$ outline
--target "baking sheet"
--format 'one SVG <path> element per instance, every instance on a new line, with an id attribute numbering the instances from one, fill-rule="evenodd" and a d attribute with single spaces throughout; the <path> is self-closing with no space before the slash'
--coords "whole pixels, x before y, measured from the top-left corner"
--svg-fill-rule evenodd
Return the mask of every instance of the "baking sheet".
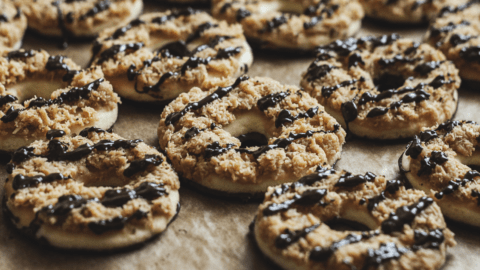
<path id="1" fill-rule="evenodd" d="M 161 236 L 150 241 L 145 246 L 133 250 L 110 254 L 66 252 L 43 247 L 17 233 L 6 221 L 0 212 L 0 270 L 21 269 L 88 269 L 92 270 L 129 269 L 279 269 L 262 256 L 248 236 L 248 227 L 256 212 L 257 204 L 253 203 L 247 204 L 231 202 L 209 197 L 186 188 L 180 188 L 181 210 L 179 216 Z M 407 142 L 377 142 L 353 138 L 345 144 L 341 160 L 336 164 L 336 169 L 345 169 L 355 173 L 364 173 L 368 170 L 376 174 L 383 174 L 389 179 L 400 178 L 397 161 Z M 118 120 L 113 130 L 124 137 L 131 139 L 140 138 L 150 145 L 158 146 L 156 131 L 162 108 L 154 105 L 146 106 L 124 100 L 120 107 Z M 286 84 L 298 84 L 302 73 L 314 58 L 306 56 L 299 57 L 277 53 L 255 51 L 254 62 L 249 74 L 253 76 L 268 76 Z M 480 269 L 480 238 L 479 229 L 448 221 L 449 228 L 456 234 L 457 246 L 448 250 L 447 261 L 443 269 L 447 270 Z M 86 65 L 90 55 L 88 42 L 72 43 L 67 50 L 57 49 L 57 42 L 28 33 L 24 41 L 24 48 L 31 49 L 44 48 L 52 54 L 65 54 L 81 65 Z M 480 102 L 480 92 L 462 90 L 460 92 L 460 104 L 455 119 L 465 119 L 480 122 L 479 106 Z M 393 31 L 383 23 L 367 21 L 359 35 L 388 33 Z M 394 27 L 394 31 L 419 41 L 427 27 Z M 4 163 L 0 168 L 0 193 L 3 197 L 3 186 L 7 175 Z M 157 11 L 164 8 L 154 3 L 146 3 L 145 12 Z"/>

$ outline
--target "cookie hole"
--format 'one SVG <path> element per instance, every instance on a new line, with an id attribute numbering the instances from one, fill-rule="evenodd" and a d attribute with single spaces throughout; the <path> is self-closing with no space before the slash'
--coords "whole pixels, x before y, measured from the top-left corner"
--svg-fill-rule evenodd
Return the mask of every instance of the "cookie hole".
<path id="1" fill-rule="evenodd" d="M 386 90 L 393 89 L 397 89 L 403 86 L 404 85 L 406 80 L 401 75 L 397 75 L 388 73 L 383 73 L 379 78 L 375 78 L 374 80 L 374 84 L 376 85 L 377 90 L 381 92 Z"/>
<path id="2" fill-rule="evenodd" d="M 266 145 L 268 144 L 268 140 L 266 136 L 265 135 L 258 132 L 249 132 L 251 133 L 244 134 L 237 137 L 240 140 L 241 144 L 241 148 L 253 147 L 257 147 L 261 146 Z"/>
<path id="3" fill-rule="evenodd" d="M 18 102 L 22 103 L 27 100 L 34 98 L 39 98 L 50 99 L 53 92 L 59 89 L 67 87 L 67 83 L 62 82 L 58 79 L 54 81 L 41 80 L 37 79 L 30 80 L 24 81 L 11 86 L 7 86 L 7 94 L 12 94 L 18 98 Z"/>
<path id="4" fill-rule="evenodd" d="M 266 116 L 266 115 L 257 108 L 254 108 L 250 110 L 245 110 L 239 111 L 234 113 L 236 118 L 233 122 L 222 128 L 228 132 L 234 137 L 240 138 L 242 135 L 246 145 L 250 144 L 252 146 L 259 146 L 268 144 L 268 140 L 273 136 L 275 129 L 274 121 Z M 242 148 L 244 143 L 241 139 L 242 143 Z"/>
<path id="5" fill-rule="evenodd" d="M 305 7 L 300 3 L 295 2 L 286 0 L 281 0 L 283 1 L 275 1 L 263 3 L 260 7 L 260 13 L 261 13 L 276 12 L 274 11 L 290 14 L 303 14 L 305 9 Z"/>

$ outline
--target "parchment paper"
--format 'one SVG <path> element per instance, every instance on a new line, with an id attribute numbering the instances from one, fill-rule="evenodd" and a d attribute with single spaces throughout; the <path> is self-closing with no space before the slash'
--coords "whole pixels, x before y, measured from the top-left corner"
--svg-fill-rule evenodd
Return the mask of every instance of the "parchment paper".
<path id="1" fill-rule="evenodd" d="M 178 217 L 160 237 L 154 239 L 141 248 L 112 254 L 89 254 L 74 252 L 65 252 L 43 247 L 17 233 L 7 222 L 0 212 L 0 270 L 21 269 L 87 269 L 91 270 L 130 269 L 278 269 L 260 254 L 260 252 L 248 236 L 248 226 L 256 213 L 257 203 L 246 204 L 231 202 L 209 197 L 187 188 L 181 188 L 180 195 L 182 208 Z M 384 175 L 389 179 L 400 178 L 397 161 L 407 142 L 377 142 L 353 138 L 345 144 L 341 160 L 336 164 L 336 169 L 345 169 L 355 173 L 371 172 Z M 129 139 L 141 138 L 150 145 L 158 146 L 156 131 L 162 107 L 154 106 L 147 106 L 123 100 L 118 119 L 114 128 L 115 132 Z M 249 74 L 253 76 L 268 76 L 287 84 L 298 84 L 302 73 L 312 61 L 313 57 L 288 56 L 280 53 L 255 51 L 253 65 Z M 448 250 L 447 262 L 443 268 L 449 270 L 480 269 L 480 233 L 479 229 L 448 221 L 449 228 L 456 234 L 457 246 Z M 54 54 L 60 53 L 70 57 L 79 64 L 86 65 L 90 56 L 90 46 L 88 42 L 80 43 L 72 43 L 68 49 L 64 51 L 57 49 L 57 42 L 28 33 L 24 41 L 24 48 L 33 49 L 43 48 Z M 480 122 L 479 106 L 480 102 L 480 89 L 476 92 L 461 89 L 460 94 L 460 104 L 455 119 L 466 119 Z M 359 35 L 391 33 L 392 28 L 384 23 L 366 22 Z M 393 31 L 420 41 L 427 27 L 393 27 Z M 3 163 L 0 167 L 0 196 L 3 196 L 3 187 L 6 177 L 5 166 Z M 158 4 L 146 3 L 145 11 L 150 12 L 162 9 Z"/>

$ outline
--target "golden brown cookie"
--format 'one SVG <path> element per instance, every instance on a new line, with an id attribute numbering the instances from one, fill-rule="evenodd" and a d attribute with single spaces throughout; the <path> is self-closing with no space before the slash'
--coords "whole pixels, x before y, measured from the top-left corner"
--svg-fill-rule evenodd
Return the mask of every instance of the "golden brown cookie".
<path id="1" fill-rule="evenodd" d="M 102 31 L 107 28 L 125 24 L 137 17 L 141 14 L 143 7 L 143 0 L 119 0 L 115 1 L 111 0 L 13 0 L 16 6 L 20 8 L 25 14 L 28 20 L 28 27 L 41 34 L 48 36 L 63 37 L 64 41 L 64 46 L 67 46 L 67 39 L 70 37 L 85 37 L 90 38 L 96 36 Z"/>
<path id="2" fill-rule="evenodd" d="M 425 38 L 428 43 L 442 51 L 449 60 L 453 61 L 460 72 L 462 79 L 478 83 L 480 80 L 480 3 L 476 0 L 463 5 L 446 7 L 442 9 L 439 15 L 431 25 Z"/>
<path id="3" fill-rule="evenodd" d="M 0 50 L 2 47 L 14 49 L 18 49 L 21 47 L 22 41 L 25 31 L 27 27 L 27 20 L 25 16 L 21 10 L 13 5 L 12 1 L 8 0 L 0 0 Z"/>
<path id="4" fill-rule="evenodd" d="M 443 7 L 450 5 L 459 5 L 467 2 L 469 0 L 359 0 L 365 11 L 366 16 L 394 23 L 409 24 L 415 24 L 427 22 L 434 18 Z"/>
<path id="5" fill-rule="evenodd" d="M 52 129 L 60 129 L 69 134 L 78 132 L 86 127 L 95 126 L 106 129 L 110 128 L 117 120 L 119 98 L 114 92 L 109 82 L 105 80 L 101 68 L 94 68 L 83 70 L 71 60 L 62 56 L 51 56 L 45 51 L 22 50 L 18 51 L 6 51 L 0 52 L 0 150 L 10 152 L 20 147 L 45 138 L 46 133 Z"/>
<path id="6" fill-rule="evenodd" d="M 457 92 L 461 82 L 458 71 L 452 63 L 446 59 L 443 53 L 426 44 L 420 44 L 394 34 L 377 37 L 370 36 L 357 39 L 340 40 L 320 48 L 316 59 L 303 75 L 300 85 L 323 105 L 328 113 L 335 117 L 341 124 L 357 136 L 378 139 L 393 139 L 411 137 L 419 133 L 422 127 L 426 127 L 449 120 L 456 111 L 458 101 Z"/>
<path id="7" fill-rule="evenodd" d="M 480 226 L 480 173 L 468 165 L 480 165 L 480 126 L 472 121 L 449 121 L 432 128 L 426 128 L 409 143 L 406 150 L 399 159 L 400 170 L 404 172 L 413 187 L 424 191 L 436 200 L 446 217 L 475 226 Z"/>
<path id="8" fill-rule="evenodd" d="M 161 153 L 139 140 L 126 140 L 115 134 L 96 128 L 86 128 L 77 136 L 66 136 L 62 130 L 52 130 L 47 135 L 48 141 L 36 141 L 27 147 L 23 147 L 14 152 L 12 162 L 7 165 L 9 176 L 5 185 L 5 199 L 4 206 L 9 218 L 16 227 L 28 235 L 55 247 L 69 249 L 102 250 L 118 249 L 140 243 L 164 231 L 179 211 L 178 177 Z"/>
<path id="9" fill-rule="evenodd" d="M 255 239 L 261 251 L 269 258 L 284 269 L 350 270 L 355 269 L 439 269 L 445 263 L 447 247 L 455 246 L 454 235 L 446 226 L 440 207 L 422 191 L 406 189 L 399 180 L 388 180 L 369 172 L 364 175 L 357 175 L 347 172 L 319 167 L 315 173 L 304 177 L 294 183 L 268 188 L 264 201 L 259 207 L 253 229 Z M 338 231 L 331 228 L 332 223 L 337 222 L 341 219 L 362 224 L 370 229 L 366 231 L 344 230 Z"/>
<path id="10" fill-rule="evenodd" d="M 224 196 L 237 197 L 263 195 L 269 186 L 292 181 L 314 171 L 318 165 L 331 166 L 339 159 L 345 139 L 345 133 L 336 120 L 325 112 L 323 107 L 304 91 L 295 86 L 281 84 L 271 79 L 259 77 L 252 78 L 241 77 L 236 80 L 231 79 L 231 85 L 226 87 L 214 87 L 205 92 L 198 88 L 192 88 L 188 93 L 184 93 L 164 108 L 158 128 L 158 134 L 160 145 L 166 152 L 178 174 L 205 189 Z"/>
<path id="11" fill-rule="evenodd" d="M 92 65 L 101 66 L 108 80 L 112 83 L 115 90 L 120 96 L 137 101 L 154 102 L 171 100 L 183 92 L 187 92 L 191 87 L 197 86 L 207 88 L 224 83 L 231 77 L 236 77 L 246 73 L 253 60 L 251 50 L 243 35 L 243 31 L 240 24 L 229 25 L 225 22 L 217 21 L 205 12 L 189 9 L 181 11 L 171 11 L 145 14 L 121 28 L 116 29 L 112 28 L 102 32 L 93 47 Z"/>
<path id="12" fill-rule="evenodd" d="M 262 0 L 258 1 L 240 0 L 223 0 L 212 3 L 212 13 L 215 18 L 226 20 L 230 23 L 240 22 L 243 27 L 246 37 L 263 48 L 284 49 L 296 51 L 311 51 L 317 46 L 327 44 L 337 39 L 341 39 L 354 35 L 360 28 L 362 19 L 364 15 L 362 7 L 357 0 L 310 0 L 306 1 L 294 0 Z"/>

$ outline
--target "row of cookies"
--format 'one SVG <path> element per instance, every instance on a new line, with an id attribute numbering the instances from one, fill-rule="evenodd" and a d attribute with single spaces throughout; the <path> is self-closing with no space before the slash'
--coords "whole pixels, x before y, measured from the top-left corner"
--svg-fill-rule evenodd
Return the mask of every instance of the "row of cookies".
<path id="1" fill-rule="evenodd" d="M 222 129 L 216 132 L 215 133 L 217 123 L 210 123 L 212 119 L 219 122 L 219 126 L 221 127 L 229 125 L 232 119 L 232 113 L 228 111 L 230 107 L 238 109 L 246 109 L 244 108 L 254 109 L 258 108 L 262 111 L 267 111 L 266 115 L 271 117 L 267 119 L 270 123 L 270 127 L 273 123 L 272 118 L 275 119 L 275 126 L 277 126 L 277 119 L 282 119 L 276 128 L 281 127 L 283 128 L 292 123 L 290 131 L 286 128 L 286 133 L 277 137 L 284 137 L 283 140 L 274 139 L 274 144 L 268 144 L 268 139 L 272 139 L 272 137 L 268 138 L 262 138 L 259 140 L 267 141 L 268 147 L 264 147 L 260 152 L 261 145 L 258 149 L 254 148 L 247 149 L 250 147 L 256 147 L 247 144 L 245 147 L 237 147 L 245 149 L 242 151 L 238 151 L 240 154 L 251 155 L 255 158 L 265 158 L 268 153 L 278 150 L 281 153 L 277 153 L 267 159 L 265 168 L 270 169 L 272 166 L 275 170 L 275 165 L 273 162 L 278 161 L 277 157 L 282 157 L 282 155 L 291 156 L 289 153 L 283 154 L 281 150 L 287 148 L 288 151 L 291 148 L 301 149 L 303 147 L 307 148 L 312 147 L 319 148 L 310 141 L 308 145 L 302 146 L 302 143 L 298 143 L 293 141 L 299 139 L 300 140 L 311 137 L 311 136 L 320 141 L 326 141 L 325 144 L 319 144 L 324 152 L 329 152 L 324 156 L 328 161 L 329 157 L 329 154 L 339 155 L 337 151 L 325 151 L 330 149 L 324 149 L 328 147 L 328 142 L 332 137 L 327 136 L 333 134 L 333 139 L 340 137 L 334 133 L 344 133 L 338 125 L 336 127 L 334 120 L 325 113 L 326 108 L 324 109 L 320 106 L 315 106 L 314 100 L 308 97 L 309 95 L 298 89 L 291 90 L 291 93 L 288 91 L 290 87 L 280 86 L 276 83 L 268 79 L 257 78 L 249 79 L 245 77 L 241 77 L 235 81 L 231 80 L 229 86 L 212 87 L 209 91 L 208 95 L 205 95 L 199 88 L 193 90 L 187 94 L 188 98 L 186 100 L 184 95 L 181 102 L 177 101 L 177 105 L 172 105 L 173 109 L 171 112 L 165 113 L 164 120 L 165 124 L 172 125 L 172 126 L 178 123 L 185 133 L 186 134 L 179 134 L 176 136 L 180 139 L 188 140 L 198 136 L 197 135 L 206 131 L 212 130 L 214 134 L 218 136 L 219 139 L 225 139 L 226 144 L 222 145 L 219 143 L 215 144 L 215 142 L 208 144 L 204 150 L 205 158 L 208 159 L 207 154 L 211 160 L 220 155 L 229 155 L 229 150 L 237 149 L 234 144 L 239 142 L 243 145 L 243 141 L 239 138 L 237 142 L 233 136 L 227 137 L 228 134 L 222 133 Z M 391 41 L 379 45 L 380 47 L 394 45 L 394 47 L 400 47 L 399 49 L 402 53 L 406 53 L 402 49 L 403 43 L 410 44 L 409 46 L 415 47 L 413 43 L 408 41 L 400 40 L 392 36 L 388 37 L 383 37 L 378 40 L 386 39 Z M 236 166 L 237 163 L 228 164 L 230 159 L 232 157 L 234 161 L 239 158 L 234 155 L 228 158 L 219 162 L 220 168 L 224 168 L 230 166 L 231 169 L 226 169 L 231 172 L 238 170 L 242 170 L 242 166 Z M 239 93 L 234 93 L 235 97 L 227 98 L 228 108 L 223 108 L 217 104 L 213 104 L 208 108 L 204 108 L 204 106 L 216 101 L 218 99 L 222 99 L 235 90 L 240 89 Z M 302 171 L 302 163 L 306 161 L 310 161 L 311 156 L 305 156 L 301 161 L 299 157 L 295 156 L 292 159 L 292 163 L 295 167 L 300 166 L 298 170 Z M 445 71 L 453 67 L 446 67 L 441 65 L 444 63 L 440 63 L 438 67 L 430 67 L 429 65 L 425 65 L 429 70 L 426 75 L 428 75 L 438 69 Z M 423 84 L 422 89 L 416 89 L 405 91 L 407 92 L 427 89 L 428 92 L 431 88 L 436 89 L 433 83 L 429 81 L 429 83 L 421 82 L 417 85 Z M 353 67 L 366 67 L 364 59 L 368 59 L 372 57 L 361 55 Z M 323 128 L 319 130 L 307 129 L 314 127 L 319 127 L 318 122 L 326 122 L 330 123 L 331 129 L 326 125 L 327 128 Z M 356 47 L 358 43 L 367 44 L 364 46 L 371 46 L 371 43 L 375 43 L 375 38 L 362 40 L 362 42 L 354 41 Z M 176 139 L 171 139 L 178 126 L 167 136 L 171 136 L 167 141 L 163 141 L 163 144 L 168 144 L 173 140 L 173 147 L 177 146 L 176 143 Z M 239 133 L 247 136 L 250 126 L 245 125 L 240 125 L 240 129 Z M 445 82 L 440 82 L 441 86 L 455 84 L 453 77 Z M 341 59 L 336 64 L 337 66 L 331 69 L 335 70 L 342 67 L 341 63 L 346 61 Z M 252 99 L 247 96 L 238 98 L 238 94 L 242 95 L 245 91 L 255 98 Z M 189 121 L 194 124 L 187 130 L 182 121 L 186 121 L 187 125 Z M 74 205 L 79 205 L 79 207 L 84 205 L 84 203 L 76 204 L 76 200 L 69 199 L 70 202 L 75 202 Z M 231 135 L 238 131 L 234 127 L 231 131 L 227 130 Z M 428 100 L 427 95 L 422 93 L 424 98 L 418 102 Z M 307 125 L 303 127 L 296 127 L 299 122 Z M 50 154 L 35 153 L 35 155 L 43 156 L 47 156 Z M 326 135 L 322 138 L 314 137 L 317 133 L 321 135 Z M 323 56 L 321 61 L 327 60 L 324 52 L 322 52 Z M 191 166 L 191 159 L 183 165 Z M 199 115 L 191 114 L 191 110 L 197 113 L 201 112 L 200 117 Z M 183 149 L 178 152 L 178 156 L 186 156 L 181 152 Z M 209 125 L 202 125 L 201 128 L 194 125 L 199 124 L 206 124 L 211 124 Z M 397 59 L 400 63 L 403 61 L 393 57 L 394 60 L 393 65 Z M 53 179 L 53 181 L 64 180 L 63 178 Z M 336 50 L 332 50 L 333 57 L 337 57 L 334 54 Z M 306 131 L 302 133 L 297 132 L 302 129 Z M 451 237 L 446 237 L 450 240 L 448 241 L 451 245 Z M 269 135 L 269 131 L 261 131 Z M 418 58 L 424 57 L 423 52 Z M 247 175 L 252 175 L 256 177 L 254 172 Z M 443 229 L 442 225 L 434 228 L 438 228 Z M 334 91 L 343 86 L 341 86 L 330 91 Z M 202 162 L 196 162 L 202 167 Z M 377 101 L 374 99 L 368 101 L 368 102 Z M 317 117 L 318 114 L 324 114 L 320 117 Z M 219 187 L 218 182 L 214 187 Z M 111 226 L 114 228 L 120 228 L 113 225 Z M 371 63 L 381 62 L 377 60 Z M 296 113 L 296 115 L 292 117 L 292 113 Z M 199 122 L 196 118 L 202 118 Z M 241 138 L 246 140 L 247 142 L 249 138 Z M 254 138 L 253 141 L 257 141 L 258 138 Z M 207 173 L 211 171 L 211 169 L 207 169 Z M 215 172 L 220 170 L 218 169 L 214 169 Z M 259 101 L 263 98 L 263 103 Z M 455 102 L 455 97 L 451 99 Z M 285 108 L 283 103 L 287 103 Z M 281 170 L 285 170 L 280 165 Z M 264 169 L 259 169 L 258 171 L 266 170 Z M 88 212 L 89 211 L 81 209 L 80 210 Z M 106 224 L 111 224 L 108 222 L 103 222 Z M 402 250 L 401 254 L 406 253 Z M 196 146 L 193 143 L 191 147 Z M 98 150 L 103 148 L 94 148 Z M 394 50 L 393 53 L 399 52 Z M 440 61 L 431 61 L 434 62 L 442 62 Z M 307 106 L 298 106 L 301 105 L 309 105 Z M 405 102 L 403 103 L 407 104 L 410 102 Z M 281 113 L 283 117 L 279 117 Z M 303 109 L 306 112 L 302 112 Z M 260 112 L 260 118 L 262 116 Z M 240 121 L 242 120 L 238 119 L 236 120 Z M 262 125 L 264 128 L 266 125 Z M 257 127 L 253 127 L 254 130 Z M 211 136 L 213 134 L 207 134 Z M 181 144 L 184 141 L 180 141 Z M 68 149 L 64 149 L 65 152 Z M 197 148 L 197 154 L 199 152 Z M 173 149 L 171 152 L 175 152 Z M 131 192 L 125 192 L 129 194 Z M 309 201 L 304 199 L 303 201 Z M 398 249 L 396 252 L 399 253 Z M 419 61 L 418 59 L 414 61 Z M 265 123 L 260 121 L 259 121 L 261 123 Z"/>

